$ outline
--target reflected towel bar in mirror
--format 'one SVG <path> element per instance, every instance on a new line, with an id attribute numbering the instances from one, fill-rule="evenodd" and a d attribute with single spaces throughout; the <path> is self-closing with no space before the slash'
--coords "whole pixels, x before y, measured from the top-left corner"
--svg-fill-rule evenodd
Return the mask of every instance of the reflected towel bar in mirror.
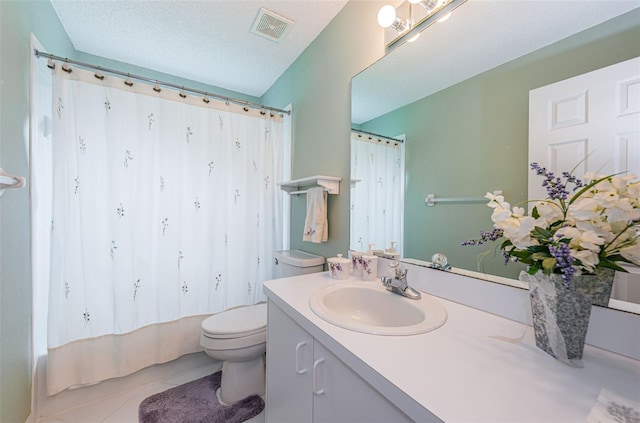
<path id="1" fill-rule="evenodd" d="M 438 198 L 433 194 L 428 194 L 426 198 L 425 197 L 425 202 L 428 207 L 433 207 L 436 203 L 441 202 L 454 202 L 469 203 L 488 202 L 488 199 L 485 197 L 446 197 Z M 502 195 L 502 190 L 497 190 L 493 191 L 493 195 Z"/>

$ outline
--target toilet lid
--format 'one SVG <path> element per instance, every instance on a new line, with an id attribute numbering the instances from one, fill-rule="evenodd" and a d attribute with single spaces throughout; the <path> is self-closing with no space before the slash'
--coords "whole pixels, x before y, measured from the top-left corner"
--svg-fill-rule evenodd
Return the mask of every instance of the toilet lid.
<path id="1" fill-rule="evenodd" d="M 263 303 L 250 306 L 240 307 L 222 312 L 205 319 L 202 324 L 202 329 L 205 336 L 209 335 L 219 338 L 232 338 L 252 335 L 266 330 L 267 318 L 267 304 Z"/>

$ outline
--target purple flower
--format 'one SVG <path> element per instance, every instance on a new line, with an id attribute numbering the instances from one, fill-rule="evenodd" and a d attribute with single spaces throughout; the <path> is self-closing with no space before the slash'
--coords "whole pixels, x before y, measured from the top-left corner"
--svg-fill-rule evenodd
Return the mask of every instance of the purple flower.
<path id="1" fill-rule="evenodd" d="M 573 190 L 575 190 L 584 186 L 581 180 L 572 175 L 568 172 L 563 172 L 562 177 L 566 179 L 564 183 L 560 177 L 556 177 L 554 173 L 549 171 L 535 162 L 530 164 L 532 170 L 536 171 L 536 175 L 543 175 L 545 178 L 541 184 L 545 188 L 550 199 L 553 200 L 559 199 L 564 201 L 570 193 L 567 190 L 567 183 L 573 183 L 575 186 Z"/>
<path id="2" fill-rule="evenodd" d="M 566 288 L 569 288 L 570 282 L 577 269 L 573 268 L 573 263 L 575 260 L 575 258 L 571 256 L 569 247 L 566 243 L 560 242 L 557 247 L 552 245 L 549 246 L 549 252 L 557 261 L 557 265 L 560 269 L 562 279 Z"/>
<path id="3" fill-rule="evenodd" d="M 489 241 L 495 241 L 503 236 L 503 230 L 494 228 L 492 231 L 480 231 L 480 238 L 476 239 L 472 239 L 461 243 L 462 246 L 477 245 L 481 245 Z"/>

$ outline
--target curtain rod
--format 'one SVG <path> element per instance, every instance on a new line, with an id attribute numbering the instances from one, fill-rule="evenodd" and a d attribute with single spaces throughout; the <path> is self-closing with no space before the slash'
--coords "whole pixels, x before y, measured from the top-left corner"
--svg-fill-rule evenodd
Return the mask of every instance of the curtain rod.
<path id="1" fill-rule="evenodd" d="M 224 96 L 213 93 L 207 92 L 197 89 L 162 81 L 155 79 L 132 74 L 87 63 L 62 57 L 47 53 L 41 52 L 37 49 L 34 49 L 34 53 L 37 58 L 46 58 L 76 65 L 82 67 L 113 74 L 143 81 L 164 86 L 194 93 L 208 97 L 219 99 L 224 101 L 257 109 L 262 109 L 285 114 L 290 115 L 291 111 L 271 107 L 247 101 Z"/>
<path id="2" fill-rule="evenodd" d="M 364 134 L 385 139 L 385 140 L 389 140 L 395 142 L 403 143 L 404 141 L 403 140 L 390 137 L 374 133 L 356 129 L 355 128 L 351 128 L 352 132 L 355 132 Z"/>

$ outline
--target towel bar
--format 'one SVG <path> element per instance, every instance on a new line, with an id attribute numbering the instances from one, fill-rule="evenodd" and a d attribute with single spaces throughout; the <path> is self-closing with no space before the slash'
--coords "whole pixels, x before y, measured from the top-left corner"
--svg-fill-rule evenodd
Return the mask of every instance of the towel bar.
<path id="1" fill-rule="evenodd" d="M 471 203 L 484 202 L 488 202 L 488 199 L 485 197 L 454 197 L 436 198 L 435 194 L 428 194 L 424 201 L 428 207 L 433 207 L 438 202 L 464 202 Z M 502 195 L 502 190 L 497 190 L 493 191 L 493 195 Z"/>
<path id="2" fill-rule="evenodd" d="M 20 188 L 24 187 L 25 183 L 25 178 L 20 176 L 16 176 L 8 174 L 0 167 L 0 196 L 2 195 L 5 189 L 14 188 Z"/>

